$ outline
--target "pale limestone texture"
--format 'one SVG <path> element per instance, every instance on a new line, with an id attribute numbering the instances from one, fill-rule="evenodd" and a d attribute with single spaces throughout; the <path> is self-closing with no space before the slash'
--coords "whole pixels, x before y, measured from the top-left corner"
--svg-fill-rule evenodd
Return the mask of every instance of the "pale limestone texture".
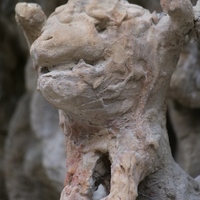
<path id="1" fill-rule="evenodd" d="M 31 54 L 38 72 L 38 88 L 49 102 L 60 110 L 60 124 L 66 136 L 67 160 L 67 166 L 66 185 L 61 195 L 61 200 L 92 200 L 94 191 L 102 184 L 108 195 L 101 200 L 151 200 L 164 199 L 199 200 L 200 196 L 199 184 L 179 168 L 172 158 L 168 142 L 165 120 L 166 102 L 166 94 L 171 76 L 178 61 L 180 51 L 187 35 L 196 31 L 194 21 L 198 21 L 194 15 L 192 6 L 189 0 L 160 1 L 165 14 L 161 16 L 150 12 L 138 6 L 129 4 L 126 0 L 84 0 L 70 0 L 67 4 L 60 7 L 49 17 L 41 31 L 34 35 L 26 28 L 31 26 L 19 22 L 24 28 L 27 38 L 41 34 L 34 42 L 31 47 Z M 26 4 L 18 4 L 17 17 Z"/>

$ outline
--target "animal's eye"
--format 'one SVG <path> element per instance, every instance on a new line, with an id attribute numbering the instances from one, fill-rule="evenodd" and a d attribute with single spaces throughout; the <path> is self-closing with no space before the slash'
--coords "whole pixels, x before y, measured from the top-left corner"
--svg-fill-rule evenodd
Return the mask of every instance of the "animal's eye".
<path id="1" fill-rule="evenodd" d="M 106 24 L 104 23 L 99 23 L 95 24 L 95 26 L 96 30 L 100 33 L 104 32 L 106 29 Z"/>
<path id="2" fill-rule="evenodd" d="M 45 66 L 43 67 L 41 67 L 40 73 L 44 74 L 50 72 L 49 68 Z"/>

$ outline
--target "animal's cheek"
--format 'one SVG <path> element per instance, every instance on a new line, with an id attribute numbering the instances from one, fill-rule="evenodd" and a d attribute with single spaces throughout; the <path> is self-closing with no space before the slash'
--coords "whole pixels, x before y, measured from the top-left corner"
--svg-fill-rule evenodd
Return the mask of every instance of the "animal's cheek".
<path id="1" fill-rule="evenodd" d="M 83 67 L 75 69 L 74 72 L 76 72 L 80 78 L 92 88 L 95 89 L 97 88 L 103 83 L 105 74 L 104 75 L 104 71 L 105 70 L 101 69 L 100 70 L 93 66 L 89 66 L 91 67 Z"/>

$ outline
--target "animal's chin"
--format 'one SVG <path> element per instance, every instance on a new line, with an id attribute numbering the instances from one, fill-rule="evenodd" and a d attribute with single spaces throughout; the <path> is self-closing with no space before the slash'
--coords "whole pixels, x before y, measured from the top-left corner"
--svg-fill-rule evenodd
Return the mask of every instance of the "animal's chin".
<path id="1" fill-rule="evenodd" d="M 112 104 L 105 105 L 101 99 L 96 97 L 96 93 L 87 85 L 82 84 L 84 83 L 77 82 L 77 85 L 74 81 L 70 82 L 65 81 L 64 83 L 58 82 L 59 78 L 57 79 L 47 76 L 39 79 L 38 86 L 43 95 L 47 100 L 47 101 L 53 105 L 57 108 L 64 111 L 65 113 L 69 113 L 74 114 L 85 120 L 89 121 L 92 124 L 104 124 L 116 117 L 118 114 L 122 113 L 125 108 L 122 106 L 130 107 L 127 102 L 124 106 L 120 101 L 116 104 Z M 121 106 L 124 109 L 121 110 Z"/>
<path id="2" fill-rule="evenodd" d="M 55 106 L 56 108 L 61 109 L 62 105 L 66 102 L 63 102 L 63 97 L 58 92 L 53 90 L 54 89 L 48 86 L 50 85 L 46 85 L 42 87 L 38 87 L 38 88 L 49 103 Z"/>
<path id="3" fill-rule="evenodd" d="M 96 93 L 94 91 L 88 84 L 83 81 L 79 75 L 75 74 L 71 71 L 66 70 L 64 71 L 53 71 L 46 74 L 40 76 L 38 80 L 38 89 L 49 102 L 53 105 L 59 109 L 66 110 L 77 112 L 81 109 L 88 108 L 86 109 L 91 109 L 90 102 L 96 102 Z M 97 107 L 96 103 L 95 104 L 92 108 L 92 109 Z"/>
<path id="4" fill-rule="evenodd" d="M 50 104 L 54 105 L 56 108 L 61 110 L 68 114 L 68 115 L 77 117 L 78 115 L 78 119 L 81 119 L 90 123 L 91 124 L 95 125 L 99 125 L 104 124 L 105 119 L 103 118 L 107 115 L 105 110 L 101 103 L 102 102 L 92 102 L 91 99 L 84 99 L 78 96 L 73 96 L 75 97 L 68 96 L 70 97 L 64 99 L 60 94 L 55 91 L 51 90 L 46 91 L 47 88 L 42 90 L 43 95 L 47 100 Z"/>
<path id="5" fill-rule="evenodd" d="M 74 92 L 73 92 L 75 88 L 74 87 L 74 81 L 66 80 L 64 81 L 63 79 L 59 80 L 59 76 L 53 75 L 51 74 L 54 72 L 52 72 L 41 76 L 38 80 L 38 89 L 48 101 L 52 104 L 57 107 L 59 107 L 67 101 L 67 102 L 74 98 L 75 96 Z M 70 77 L 69 80 L 70 78 L 72 79 L 74 77 Z"/>

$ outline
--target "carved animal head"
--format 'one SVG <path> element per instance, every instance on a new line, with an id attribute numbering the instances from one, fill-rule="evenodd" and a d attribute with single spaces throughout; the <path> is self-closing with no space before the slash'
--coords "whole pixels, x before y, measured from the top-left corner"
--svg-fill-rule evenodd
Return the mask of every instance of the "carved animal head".
<path id="1" fill-rule="evenodd" d="M 57 8 L 55 12 L 49 17 L 41 35 L 33 44 L 31 48 L 31 54 L 36 64 L 39 75 L 38 82 L 38 88 L 50 103 L 67 113 L 77 114 L 87 119 L 94 124 L 101 123 L 105 120 L 110 120 L 137 107 L 140 95 L 142 85 L 141 80 L 145 80 L 145 73 L 144 69 L 146 62 L 141 55 L 141 37 L 146 37 L 146 34 L 152 22 L 150 17 L 144 20 L 144 16 L 150 16 L 149 12 L 138 6 L 129 4 L 125 1 L 119 0 L 87 0 L 83 1 L 77 0 L 71 0 L 67 4 Z M 140 42 L 136 39 L 140 37 Z"/>

